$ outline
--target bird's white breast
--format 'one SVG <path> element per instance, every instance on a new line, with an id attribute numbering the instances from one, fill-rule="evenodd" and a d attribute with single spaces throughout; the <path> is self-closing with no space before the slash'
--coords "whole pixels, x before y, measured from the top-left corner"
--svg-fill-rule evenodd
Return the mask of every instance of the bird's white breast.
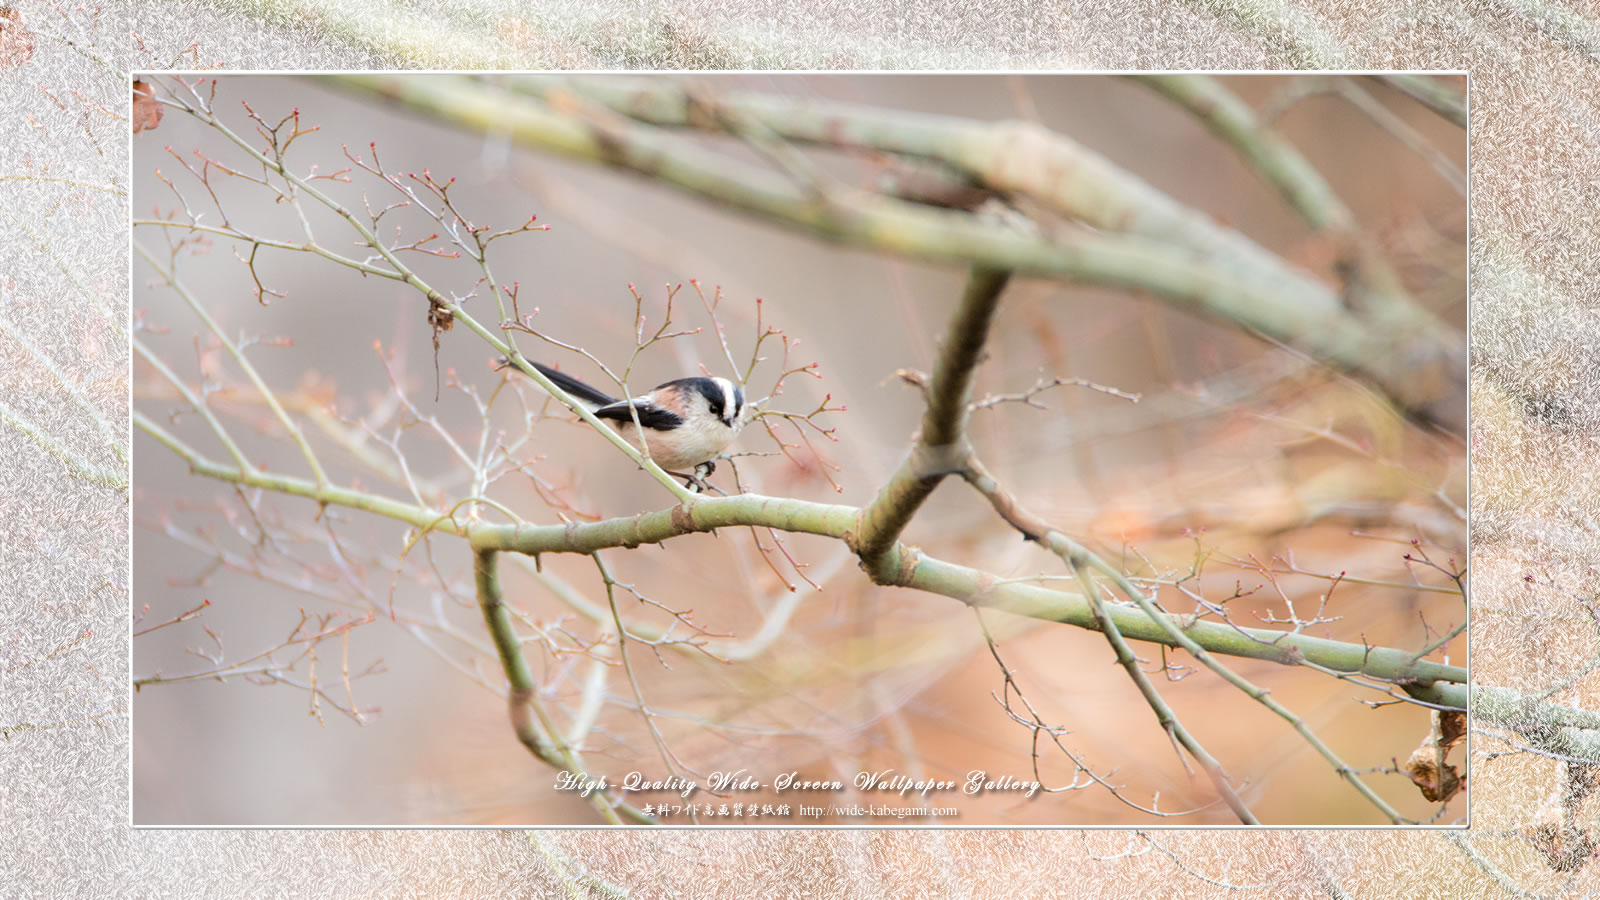
<path id="1" fill-rule="evenodd" d="M 649 455 L 663 469 L 685 472 L 720 455 L 731 443 L 738 432 L 712 417 L 695 417 L 687 420 L 680 427 L 667 431 L 653 431 L 646 428 Z M 630 420 L 618 427 L 618 433 L 631 443 L 644 449 L 638 438 L 638 430 Z"/>

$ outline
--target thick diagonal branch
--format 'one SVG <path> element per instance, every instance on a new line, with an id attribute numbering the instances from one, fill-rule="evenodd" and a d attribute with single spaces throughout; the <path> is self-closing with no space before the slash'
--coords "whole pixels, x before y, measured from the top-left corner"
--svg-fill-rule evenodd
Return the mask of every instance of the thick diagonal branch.
<path id="1" fill-rule="evenodd" d="M 921 429 L 912 450 L 872 502 L 862 510 L 853 545 L 866 571 L 881 582 L 894 581 L 895 573 L 881 568 L 888 550 L 929 495 L 946 475 L 960 472 L 969 451 L 965 431 L 975 369 L 979 363 L 999 299 L 1010 273 L 976 268 L 970 275 L 962 300 L 946 334 L 932 378 L 926 386 L 927 404 Z"/>

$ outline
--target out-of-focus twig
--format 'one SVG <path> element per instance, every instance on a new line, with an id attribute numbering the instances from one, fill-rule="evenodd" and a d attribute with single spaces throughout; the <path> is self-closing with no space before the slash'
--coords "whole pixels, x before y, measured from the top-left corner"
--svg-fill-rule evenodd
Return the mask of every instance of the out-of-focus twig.
<path id="1" fill-rule="evenodd" d="M 496 551 L 479 550 L 474 555 L 474 570 L 479 602 L 486 624 L 499 654 L 503 670 L 510 685 L 508 700 L 510 716 L 518 739 L 535 756 L 548 764 L 584 778 L 588 777 L 580 754 L 563 736 L 539 695 L 538 686 L 524 657 L 511 613 L 506 605 L 499 577 Z M 589 794 L 589 801 L 610 824 L 622 824 L 622 816 L 647 824 L 656 821 L 608 792 L 596 790 Z"/>
<path id="2" fill-rule="evenodd" d="M 1412 345 L 1414 335 L 1439 331 L 1443 327 L 1415 302 L 1374 242 L 1361 231 L 1351 211 L 1297 149 L 1274 130 L 1262 123 L 1248 105 L 1213 78 L 1202 76 L 1142 75 L 1133 77 L 1189 110 L 1217 136 L 1229 144 L 1284 196 L 1285 200 L 1313 227 L 1336 243 L 1337 266 L 1346 284 L 1345 299 L 1368 327 L 1391 336 L 1388 354 L 1399 355 Z M 1439 340 L 1440 365 L 1415 367 L 1411 373 L 1410 410 L 1458 435 L 1465 435 L 1466 395 L 1461 388 L 1466 356 L 1464 340 L 1452 338 Z"/>
<path id="3" fill-rule="evenodd" d="M 1409 96 L 1449 121 L 1463 128 L 1468 126 L 1467 98 L 1464 94 L 1455 90 L 1446 83 L 1434 77 L 1402 73 L 1371 76 Z"/>
<path id="4" fill-rule="evenodd" d="M 993 478 L 975 455 L 969 455 L 964 464 L 962 475 L 972 487 L 989 500 L 998 514 L 1027 538 L 1055 550 L 1070 569 L 1088 603 L 1098 629 L 1104 634 L 1117 659 L 1144 698 L 1169 738 L 1199 762 L 1215 788 L 1243 824 L 1260 824 L 1216 759 L 1186 728 L 1140 666 L 1137 658 L 1109 614 L 1082 556 L 1065 550 L 1066 544 L 1052 539 L 1057 530 L 1025 508 Z"/>
<path id="5" fill-rule="evenodd" d="M 1009 225 L 962 212 L 935 209 L 857 190 L 835 190 L 821 203 L 815 194 L 785 178 L 678 141 L 559 85 L 537 99 L 463 77 L 410 78 L 363 74 L 336 78 L 334 84 L 375 94 L 421 113 L 507 136 L 515 142 L 579 160 L 634 171 L 709 200 L 794 227 L 830 241 L 929 260 L 1149 292 L 1177 306 L 1259 332 L 1372 381 L 1408 413 L 1464 434 L 1465 403 L 1440 405 L 1440 385 L 1464 382 L 1466 361 L 1459 340 L 1424 310 L 1396 302 L 1357 317 L 1333 291 L 1273 259 L 1251 241 L 1198 224 L 1205 219 L 1167 199 L 1144 204 L 1153 191 L 1141 183 L 1137 196 L 1095 189 L 1109 204 L 1100 215 L 1122 210 L 1136 221 L 1156 214 L 1164 237 L 1084 231 L 1055 242 Z M 876 135 L 895 134 L 923 146 L 981 136 L 991 155 L 1031 150 L 993 173 L 997 179 L 1025 171 L 1044 153 L 1061 149 L 1048 135 L 984 126 L 975 131 L 952 131 L 948 121 L 930 133 L 928 124 L 859 109 L 850 124 L 862 129 L 881 119 Z M 1198 254 L 1183 242 L 1185 235 L 1211 248 Z M 824 129 L 832 119 L 814 115 L 809 127 Z M 1393 352 L 1397 334 L 1405 336 L 1407 354 Z M 1090 178 L 1071 181 L 1079 191 Z M 1116 186 L 1135 184 L 1124 176 Z"/>

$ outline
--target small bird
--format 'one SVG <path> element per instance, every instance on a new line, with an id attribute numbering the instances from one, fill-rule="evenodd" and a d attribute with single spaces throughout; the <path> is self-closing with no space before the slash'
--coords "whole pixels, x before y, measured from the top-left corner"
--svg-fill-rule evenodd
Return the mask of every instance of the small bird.
<path id="1" fill-rule="evenodd" d="M 693 469 L 693 474 L 684 476 L 689 487 L 703 487 L 702 480 L 716 469 L 713 460 L 729 446 L 744 427 L 746 408 L 743 388 L 726 378 L 699 376 L 680 378 L 659 385 L 648 393 L 626 401 L 610 396 L 588 384 L 548 366 L 530 360 L 530 364 L 597 417 L 612 420 L 616 432 L 631 443 L 647 450 L 651 457 L 663 469 L 680 473 Z M 515 367 L 509 357 L 497 359 L 496 368 Z M 635 411 L 645 439 L 640 442 L 634 420 Z"/>

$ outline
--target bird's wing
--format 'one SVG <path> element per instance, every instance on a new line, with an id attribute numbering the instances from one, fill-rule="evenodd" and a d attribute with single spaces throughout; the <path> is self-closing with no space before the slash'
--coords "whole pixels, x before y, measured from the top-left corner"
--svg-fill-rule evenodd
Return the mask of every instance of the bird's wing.
<path id="1" fill-rule="evenodd" d="M 637 410 L 640 425 L 648 429 L 664 431 L 680 427 L 684 421 L 681 416 L 659 406 L 645 398 L 636 398 L 631 401 L 617 401 L 594 410 L 595 417 L 617 420 L 620 423 L 631 423 L 634 419 L 629 407 Z"/>

